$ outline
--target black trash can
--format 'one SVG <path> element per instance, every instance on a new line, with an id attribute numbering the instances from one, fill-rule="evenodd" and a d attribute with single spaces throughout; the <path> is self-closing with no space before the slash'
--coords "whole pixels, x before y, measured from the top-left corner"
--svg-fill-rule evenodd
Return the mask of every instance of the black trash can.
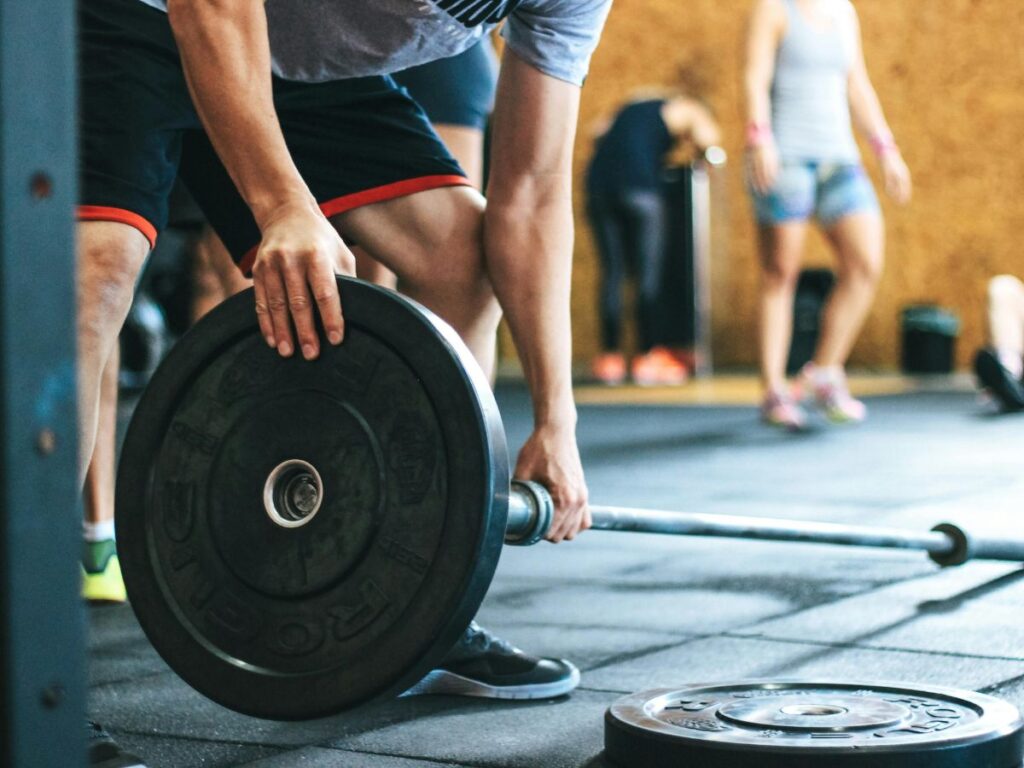
<path id="1" fill-rule="evenodd" d="M 820 334 L 822 310 L 835 282 L 833 271 L 826 269 L 809 269 L 802 271 L 799 277 L 794 300 L 793 315 L 793 332 L 786 369 L 788 375 L 794 375 L 807 363 L 812 360 Z"/>
<path id="2" fill-rule="evenodd" d="M 960 330 L 960 319 L 951 311 L 935 305 L 913 305 L 905 308 L 902 313 L 902 370 L 907 373 L 916 374 L 947 374 L 953 371 L 955 355 L 955 342 Z"/>

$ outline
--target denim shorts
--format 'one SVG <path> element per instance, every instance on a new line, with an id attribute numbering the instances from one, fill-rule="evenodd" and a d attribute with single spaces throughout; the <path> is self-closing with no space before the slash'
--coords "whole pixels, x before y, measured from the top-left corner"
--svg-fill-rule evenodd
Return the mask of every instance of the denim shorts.
<path id="1" fill-rule="evenodd" d="M 850 214 L 879 211 L 879 203 L 873 187 L 862 166 L 858 164 L 837 164 L 810 162 L 783 162 L 774 188 L 763 195 L 750 188 L 758 223 L 773 224 L 797 220 L 807 220 L 813 216 L 823 225 L 827 226 Z"/>

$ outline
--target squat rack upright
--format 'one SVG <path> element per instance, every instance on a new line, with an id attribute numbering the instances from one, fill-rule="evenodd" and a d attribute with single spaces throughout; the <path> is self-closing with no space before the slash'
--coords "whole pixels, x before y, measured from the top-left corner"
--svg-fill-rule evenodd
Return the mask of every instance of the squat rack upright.
<path id="1" fill-rule="evenodd" d="M 0 766 L 11 768 L 79 768 L 84 765 L 85 707 L 84 612 L 80 595 L 81 516 L 77 472 L 73 208 L 76 198 L 74 1 L 70 0 L 1 0 L 0 5 Z"/>

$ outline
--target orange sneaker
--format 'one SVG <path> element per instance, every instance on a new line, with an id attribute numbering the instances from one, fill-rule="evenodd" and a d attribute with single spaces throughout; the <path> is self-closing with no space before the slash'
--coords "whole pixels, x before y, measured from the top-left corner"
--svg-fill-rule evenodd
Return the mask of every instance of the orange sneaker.
<path id="1" fill-rule="evenodd" d="M 607 385 L 617 385 L 623 383 L 626 377 L 626 362 L 624 357 L 621 353 L 613 352 L 606 352 L 595 358 L 592 364 L 592 375 L 600 382 Z"/>
<path id="2" fill-rule="evenodd" d="M 688 378 L 688 370 L 673 354 L 663 347 L 655 347 L 648 352 L 633 358 L 631 366 L 632 377 L 635 383 L 641 386 L 669 386 L 680 385 L 686 382 Z"/>

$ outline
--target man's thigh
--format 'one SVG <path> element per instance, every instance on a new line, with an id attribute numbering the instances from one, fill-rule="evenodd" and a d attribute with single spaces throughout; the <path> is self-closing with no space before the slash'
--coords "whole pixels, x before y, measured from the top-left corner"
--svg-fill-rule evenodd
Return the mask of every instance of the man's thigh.
<path id="1" fill-rule="evenodd" d="M 483 270 L 482 241 L 482 228 L 485 203 L 481 194 L 469 186 L 454 186 L 429 190 L 357 208 L 331 218 L 344 238 L 357 243 L 396 274 L 400 281 L 413 285 L 448 284 L 455 286 Z"/>

